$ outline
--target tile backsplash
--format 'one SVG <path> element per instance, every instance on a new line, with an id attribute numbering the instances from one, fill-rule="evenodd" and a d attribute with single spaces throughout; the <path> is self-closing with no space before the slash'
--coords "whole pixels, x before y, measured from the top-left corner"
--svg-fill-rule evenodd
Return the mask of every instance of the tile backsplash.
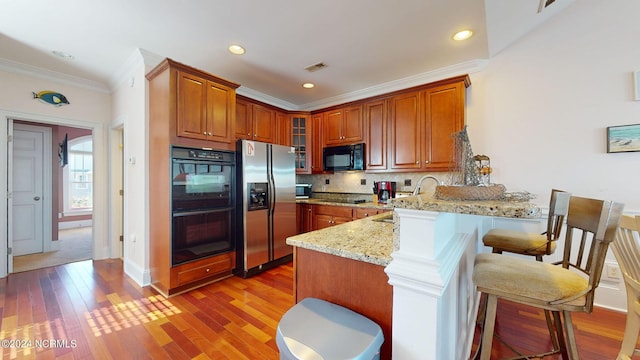
<path id="1" fill-rule="evenodd" d="M 342 193 L 365 194 L 373 194 L 373 183 L 379 181 L 396 181 L 396 192 L 405 192 L 409 193 L 413 191 L 418 180 L 425 175 L 432 175 L 448 184 L 448 177 L 449 173 L 444 172 L 432 173 L 420 172 L 422 173 L 390 173 L 384 174 L 372 173 L 368 173 L 361 171 L 351 171 L 347 172 L 338 172 L 331 174 L 305 175 L 296 175 L 296 183 L 309 183 L 313 185 L 313 192 L 331 192 Z M 422 188 L 424 193 L 434 193 L 436 181 L 426 180 L 423 184 Z"/>

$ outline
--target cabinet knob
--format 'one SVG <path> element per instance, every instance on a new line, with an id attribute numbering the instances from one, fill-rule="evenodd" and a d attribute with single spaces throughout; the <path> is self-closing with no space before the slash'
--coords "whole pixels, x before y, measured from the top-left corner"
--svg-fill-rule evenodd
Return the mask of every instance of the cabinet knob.
<path id="1" fill-rule="evenodd" d="M 250 136 L 250 133 L 247 133 L 247 136 Z"/>
<path id="2" fill-rule="evenodd" d="M 207 133 L 208 132 L 203 132 L 203 136 L 204 134 L 206 137 Z"/>
<path id="3" fill-rule="evenodd" d="M 212 133 L 210 132 L 207 133 L 209 134 L 207 135 L 212 136 Z"/>
<path id="4" fill-rule="evenodd" d="M 206 272 L 209 273 L 210 271 L 209 267 L 208 269 L 207 267 Z"/>
<path id="5" fill-rule="evenodd" d="M 414 163 L 419 164 L 419 161 L 417 161 Z"/>
<path id="6" fill-rule="evenodd" d="M 426 159 L 425 164 L 429 164 L 431 162 L 427 160 Z"/>

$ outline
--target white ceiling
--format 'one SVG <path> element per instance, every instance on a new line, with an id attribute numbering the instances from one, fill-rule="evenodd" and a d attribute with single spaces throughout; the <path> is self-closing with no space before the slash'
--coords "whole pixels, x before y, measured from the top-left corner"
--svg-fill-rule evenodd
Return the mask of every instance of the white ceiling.
<path id="1" fill-rule="evenodd" d="M 139 50 L 157 59 L 167 57 L 243 85 L 237 90 L 290 110 L 319 108 L 328 104 L 411 83 L 471 71 L 575 0 L 559 0 L 538 14 L 540 0 L 268 0 L 57 0 L 0 0 L 0 69 L 24 71 L 58 76 L 106 91 L 113 89 L 128 60 Z M 452 33 L 465 28 L 473 29 L 475 35 L 464 43 L 451 40 Z M 226 48 L 234 42 L 247 48 L 243 56 L 231 55 Z M 311 74 L 303 68 L 322 61 L 327 67 Z M 52 56 L 53 49 L 74 55 L 71 61 Z M 316 83 L 315 89 L 305 90 L 300 86 L 305 82 Z"/>

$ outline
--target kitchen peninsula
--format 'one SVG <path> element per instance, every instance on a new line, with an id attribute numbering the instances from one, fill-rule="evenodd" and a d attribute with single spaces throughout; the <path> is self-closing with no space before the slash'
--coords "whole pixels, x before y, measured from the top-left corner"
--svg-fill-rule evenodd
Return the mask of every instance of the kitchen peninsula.
<path id="1" fill-rule="evenodd" d="M 393 359 L 468 359 L 471 348 L 478 298 L 471 280 L 474 258 L 480 248 L 482 235 L 491 228 L 496 226 L 537 231 L 540 227 L 540 209 L 528 202 L 516 201 L 444 201 L 425 196 L 413 196 L 392 200 L 388 206 L 394 207 L 393 222 L 389 221 L 390 214 L 386 213 L 288 238 L 287 243 L 294 246 L 295 288 L 296 303 L 306 297 L 317 297 L 343 305 L 363 314 L 382 326 L 385 338 L 380 358 L 390 359 L 393 351 Z"/>

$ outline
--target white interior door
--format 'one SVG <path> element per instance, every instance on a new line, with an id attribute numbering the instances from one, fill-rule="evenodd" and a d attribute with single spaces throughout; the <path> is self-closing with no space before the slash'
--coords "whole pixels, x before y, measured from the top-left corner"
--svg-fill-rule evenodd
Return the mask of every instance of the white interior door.
<path id="1" fill-rule="evenodd" d="M 44 233 L 43 229 L 44 203 L 43 199 L 46 195 L 43 182 L 44 171 L 43 166 L 45 138 L 47 134 L 46 128 L 24 125 L 15 123 L 13 134 L 13 205 L 12 210 L 13 214 L 12 229 L 12 255 L 16 256 L 44 252 Z"/>

